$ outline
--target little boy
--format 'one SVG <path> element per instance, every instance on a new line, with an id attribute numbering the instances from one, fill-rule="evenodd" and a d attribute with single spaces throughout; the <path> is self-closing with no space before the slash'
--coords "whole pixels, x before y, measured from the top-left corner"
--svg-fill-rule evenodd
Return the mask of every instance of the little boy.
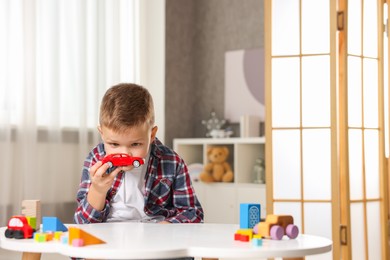
<path id="1" fill-rule="evenodd" d="M 81 181 L 77 196 L 78 205 L 74 217 L 75 222 L 79 224 L 115 221 L 148 221 L 164 223 L 198 223 L 203 222 L 203 210 L 197 198 L 189 176 L 186 164 L 173 150 L 164 145 L 156 138 L 157 128 L 154 124 L 154 109 L 152 97 L 146 88 L 133 84 L 119 84 L 108 89 L 103 98 L 101 104 L 98 130 L 102 140 L 89 154 L 84 163 Z M 125 153 L 131 156 L 144 158 L 146 163 L 137 168 L 126 166 L 110 168 L 108 163 L 102 164 L 101 160 L 107 155 L 115 153 Z"/>

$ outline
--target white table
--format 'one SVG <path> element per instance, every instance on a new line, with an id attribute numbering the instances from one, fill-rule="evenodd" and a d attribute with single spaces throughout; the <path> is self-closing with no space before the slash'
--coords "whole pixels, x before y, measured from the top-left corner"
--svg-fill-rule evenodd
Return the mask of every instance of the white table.
<path id="1" fill-rule="evenodd" d="M 321 237 L 309 235 L 299 235 L 297 239 L 290 240 L 286 237 L 280 241 L 264 239 L 261 247 L 254 246 L 249 242 L 234 241 L 234 233 L 239 229 L 239 225 L 227 224 L 166 224 L 144 223 L 99 223 L 101 224 L 77 225 L 67 225 L 78 227 L 91 234 L 107 242 L 106 244 L 92 245 L 81 247 L 74 247 L 56 242 L 38 243 L 31 239 L 18 240 L 5 238 L 4 233 L 6 227 L 0 228 L 0 247 L 4 249 L 29 253 L 24 255 L 26 259 L 39 259 L 41 253 L 57 253 L 68 256 L 101 259 L 147 259 L 184 257 L 189 256 L 207 258 L 266 258 L 276 257 L 293 258 L 328 252 L 332 250 L 332 241 Z"/>

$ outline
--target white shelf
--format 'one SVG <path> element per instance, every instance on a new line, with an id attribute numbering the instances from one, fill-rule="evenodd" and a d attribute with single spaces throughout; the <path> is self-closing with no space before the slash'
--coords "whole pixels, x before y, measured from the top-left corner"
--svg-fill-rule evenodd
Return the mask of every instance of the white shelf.
<path id="1" fill-rule="evenodd" d="M 208 146 L 226 146 L 229 150 L 229 156 L 227 161 L 230 165 L 234 174 L 234 183 L 253 183 L 253 167 L 257 158 L 264 158 L 265 148 L 265 137 L 252 137 L 250 138 L 202 138 L 180 139 L 174 139 L 173 143 L 175 151 L 183 158 L 188 165 L 197 163 L 203 165 L 208 162 L 207 153 Z"/>
<path id="2" fill-rule="evenodd" d="M 178 139 L 173 139 L 174 149 L 185 161 L 187 165 L 196 164 L 204 164 L 208 163 L 207 152 L 208 147 L 213 146 L 227 146 L 229 150 L 229 156 L 228 161 L 232 168 L 234 173 L 234 181 L 231 183 L 206 183 L 193 181 L 194 188 L 205 212 L 205 222 L 212 223 L 228 223 L 239 224 L 239 203 L 259 203 L 261 206 L 261 216 L 263 219 L 266 215 L 266 185 L 254 183 L 253 167 L 257 158 L 261 158 L 265 159 L 265 137 L 251 137 L 249 138 L 200 138 Z"/>

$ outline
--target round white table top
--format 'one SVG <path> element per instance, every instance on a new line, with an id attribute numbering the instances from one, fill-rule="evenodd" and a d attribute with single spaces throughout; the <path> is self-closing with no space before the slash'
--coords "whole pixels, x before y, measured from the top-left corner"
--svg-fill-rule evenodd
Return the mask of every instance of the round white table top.
<path id="1" fill-rule="evenodd" d="M 332 250 L 332 241 L 323 237 L 301 234 L 295 239 L 290 240 L 285 236 L 281 241 L 264 239 L 262 246 L 255 246 L 248 242 L 234 241 L 234 233 L 239 229 L 239 225 L 229 224 L 166 224 L 125 222 L 127 223 L 105 223 L 82 225 L 66 225 L 77 227 L 97 237 L 106 242 L 105 244 L 91 245 L 80 247 L 74 247 L 53 241 L 42 243 L 38 243 L 31 239 L 7 239 L 4 235 L 5 227 L 0 228 L 0 247 L 10 250 L 28 252 L 57 253 L 73 257 L 79 257 L 101 259 L 143 259 L 172 258 L 189 256 L 196 257 L 221 258 L 237 258 L 300 257 L 308 255 L 325 253 Z"/>

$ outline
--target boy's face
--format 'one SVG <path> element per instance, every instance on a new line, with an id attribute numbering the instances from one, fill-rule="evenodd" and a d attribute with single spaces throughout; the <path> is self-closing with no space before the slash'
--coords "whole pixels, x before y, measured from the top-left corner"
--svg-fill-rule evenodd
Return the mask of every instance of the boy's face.
<path id="1" fill-rule="evenodd" d="M 131 156 L 136 157 L 146 158 L 148 153 L 150 144 L 154 139 L 156 135 L 157 129 L 157 125 L 152 128 L 146 124 L 144 125 L 130 128 L 126 131 L 121 133 L 115 132 L 108 128 L 103 126 L 99 126 L 98 128 L 105 147 L 106 155 L 116 153 L 125 153 Z M 123 167 L 123 171 L 131 170 L 132 166 L 127 167 Z"/>

